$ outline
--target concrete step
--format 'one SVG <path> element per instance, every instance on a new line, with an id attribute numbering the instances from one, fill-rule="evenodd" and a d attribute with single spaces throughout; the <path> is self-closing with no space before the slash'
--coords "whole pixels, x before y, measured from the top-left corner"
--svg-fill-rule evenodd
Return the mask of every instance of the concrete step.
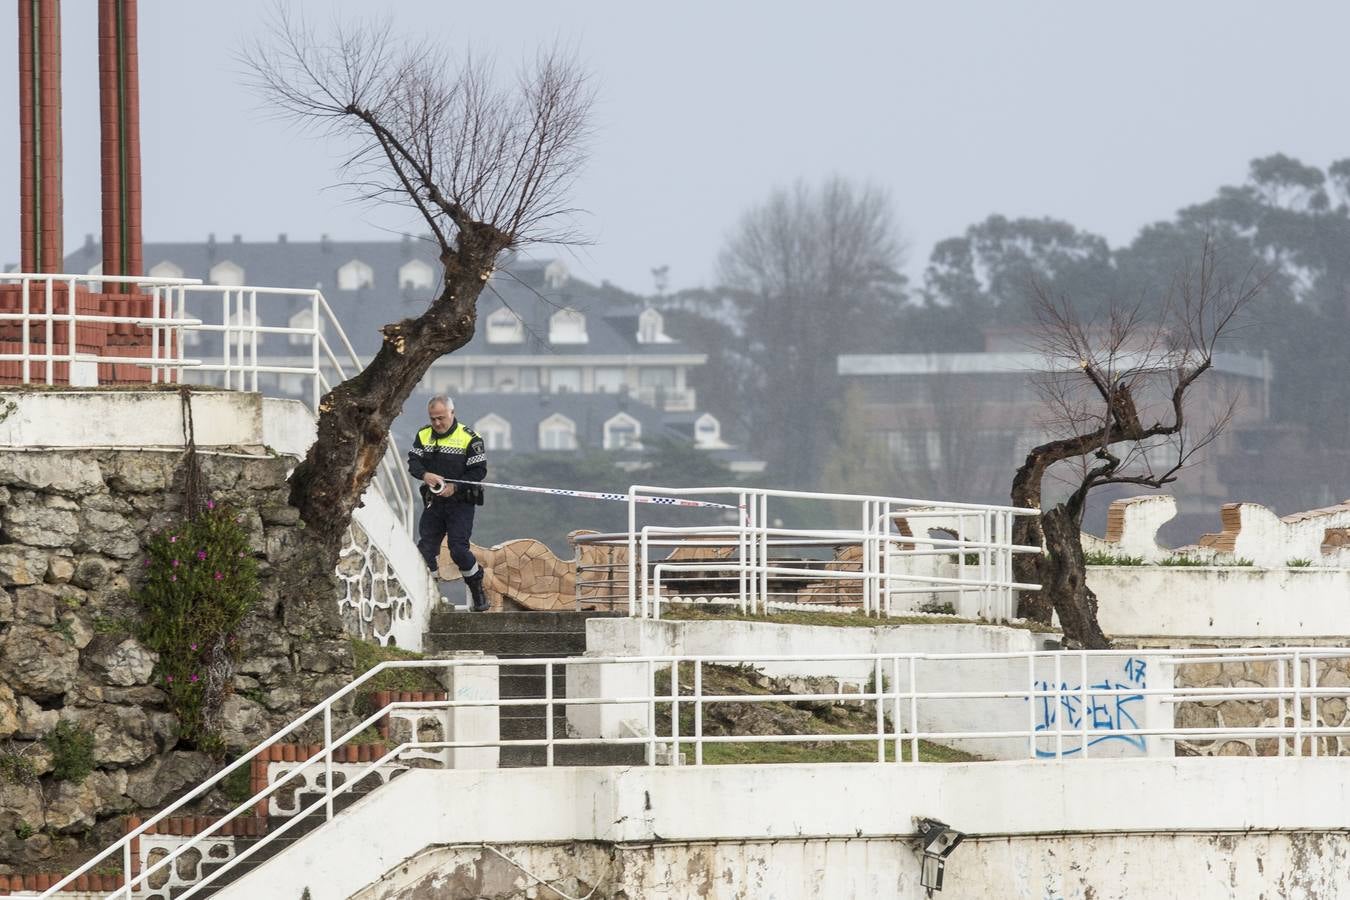
<path id="1" fill-rule="evenodd" d="M 628 745 L 577 745 L 555 746 L 554 766 L 623 766 L 645 764 L 646 747 L 640 744 Z M 507 747 L 502 749 L 499 765 L 503 768 L 542 767 L 547 764 L 546 747 Z"/>
<path id="2" fill-rule="evenodd" d="M 578 656 L 586 650 L 585 636 L 583 632 L 550 633 L 546 632 L 478 632 L 452 633 L 431 631 L 425 635 L 424 645 L 427 649 L 437 651 L 479 650 L 486 654 L 504 658 Z"/>
<path id="3" fill-rule="evenodd" d="M 500 739 L 505 740 L 527 740 L 542 739 L 546 738 L 545 721 L 543 714 L 531 717 L 504 718 L 500 719 Z M 555 715 L 554 720 L 553 732 L 555 737 L 567 737 L 567 726 L 565 716 Z"/>
<path id="4" fill-rule="evenodd" d="M 612 617 L 616 614 L 605 612 L 532 612 L 469 613 L 438 611 L 431 618 L 429 630 L 433 632 L 465 632 L 480 631 L 503 632 L 544 632 L 555 633 L 567 631 L 584 632 L 586 619 L 598 617 Z"/>
<path id="5" fill-rule="evenodd" d="M 545 693 L 545 683 L 544 666 L 528 666 L 524 667 L 511 667 L 500 671 L 499 680 L 499 696 L 505 699 L 542 698 Z M 555 668 L 553 679 L 553 694 L 555 698 L 564 696 L 566 689 L 566 673 L 562 665 Z M 526 669 L 537 669 L 537 671 L 523 671 Z"/>

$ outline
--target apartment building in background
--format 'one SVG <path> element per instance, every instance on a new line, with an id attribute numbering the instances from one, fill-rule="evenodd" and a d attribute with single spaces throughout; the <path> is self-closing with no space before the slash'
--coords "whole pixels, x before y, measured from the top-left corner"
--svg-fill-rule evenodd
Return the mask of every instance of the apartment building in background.
<path id="1" fill-rule="evenodd" d="M 401 440 L 424 420 L 423 406 L 434 393 L 452 396 L 464 421 L 483 435 L 493 453 L 566 452 L 589 448 L 614 452 L 639 465 L 643 448 L 657 438 L 686 442 L 704 450 L 737 473 L 760 472 L 764 465 L 731 444 L 716 417 L 700 409 L 688 376 L 707 356 L 667 335 L 662 313 L 611 289 L 572 278 L 564 261 L 512 258 L 492 274 L 478 302 L 478 327 L 469 344 L 433 363 L 394 428 Z M 284 234 L 272 241 L 218 240 L 144 244 L 145 274 L 161 277 L 191 277 L 224 286 L 260 285 L 321 290 L 360 358 L 367 361 L 381 346 L 380 326 L 420 314 L 438 289 L 440 268 L 433 243 L 407 235 L 388 241 L 292 241 Z M 312 341 L 304 335 L 259 333 L 260 352 L 281 365 L 308 363 Z M 91 237 L 66 259 L 66 271 L 101 275 L 102 249 Z M 269 395 L 299 397 L 305 382 L 301 376 L 263 375 L 259 387 Z M 219 356 L 223 344 L 220 335 L 188 333 L 184 347 L 189 356 Z M 281 298 L 290 327 L 313 328 L 313 313 L 306 298 Z"/>

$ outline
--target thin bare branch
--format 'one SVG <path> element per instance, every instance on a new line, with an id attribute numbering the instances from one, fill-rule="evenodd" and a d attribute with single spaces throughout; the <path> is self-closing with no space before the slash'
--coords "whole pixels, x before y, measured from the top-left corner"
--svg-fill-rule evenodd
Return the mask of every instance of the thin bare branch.
<path id="1" fill-rule="evenodd" d="M 350 145 L 342 169 L 358 200 L 401 203 L 417 210 L 446 255 L 453 251 L 464 232 L 473 230 L 506 249 L 533 243 L 574 243 L 579 240 L 570 222 L 578 211 L 565 202 L 587 156 L 593 88 L 573 55 L 556 48 L 539 54 L 511 80 L 498 79 L 491 64 L 467 56 L 457 62 L 425 41 L 400 41 L 388 24 L 337 24 L 330 35 L 322 38 L 302 17 L 279 4 L 268 38 L 254 43 L 242 58 L 254 87 L 280 117 Z"/>

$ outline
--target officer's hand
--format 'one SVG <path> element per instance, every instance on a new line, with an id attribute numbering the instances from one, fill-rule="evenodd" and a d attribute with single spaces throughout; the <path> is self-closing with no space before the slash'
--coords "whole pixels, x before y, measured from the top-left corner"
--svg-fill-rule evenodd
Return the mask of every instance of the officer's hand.
<path id="1" fill-rule="evenodd" d="M 449 482 L 443 482 L 443 488 L 440 495 L 442 497 L 449 497 L 454 495 L 456 491 L 457 485 Z"/>
<path id="2" fill-rule="evenodd" d="M 426 485 L 434 490 L 438 490 L 443 483 L 443 479 L 439 476 L 429 472 L 423 475 L 423 480 Z"/>

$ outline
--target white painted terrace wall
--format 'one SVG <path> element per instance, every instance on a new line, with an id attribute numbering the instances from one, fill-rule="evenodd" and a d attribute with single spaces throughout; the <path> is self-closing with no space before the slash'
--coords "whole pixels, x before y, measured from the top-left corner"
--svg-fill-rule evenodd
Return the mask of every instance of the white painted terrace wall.
<path id="1" fill-rule="evenodd" d="M 1350 807 L 1350 759 L 1269 759 L 1111 760 L 1056 763 L 888 764 L 505 770 L 412 770 L 216 895 L 223 900 L 300 896 L 307 888 L 313 900 L 341 900 L 392 877 L 425 847 L 466 845 L 517 846 L 550 842 L 599 841 L 678 854 L 688 844 L 712 842 L 741 875 L 760 874 L 756 890 L 745 893 L 710 884 L 699 897 L 919 898 L 918 859 L 910 844 L 915 817 L 935 817 L 974 837 L 957 849 L 949 862 L 944 898 L 1130 898 L 1335 897 L 1350 893 L 1345 810 Z M 691 882 L 653 866 L 650 883 L 633 885 L 628 895 L 654 899 L 690 896 Z M 779 843 L 769 865 L 750 866 L 769 841 Z M 1296 832 L 1337 832 L 1302 842 Z"/>
<path id="2" fill-rule="evenodd" d="M 1087 583 L 1099 599 L 1099 621 L 1105 633 L 1114 636 L 1237 638 L 1256 640 L 1281 639 L 1314 639 L 1350 635 L 1350 569 L 1319 568 L 1181 567 L 1145 566 L 1094 566 L 1088 568 Z"/>
<path id="3" fill-rule="evenodd" d="M 180 397 L 173 391 L 56 391 L 22 392 L 0 391 L 0 402 L 13 401 L 18 406 L 0 425 L 0 444 L 11 447 L 182 447 L 184 440 Z M 220 391 L 194 392 L 192 400 L 195 441 L 200 448 L 236 445 L 261 447 L 265 442 L 263 436 L 262 399 L 260 395 Z"/>
<path id="4" fill-rule="evenodd" d="M 1091 694 L 1093 684 L 1122 689 L 1173 684 L 1174 672 L 1165 651 L 1140 651 L 1134 655 L 1091 659 L 1087 672 L 1087 713 L 1078 697 L 1060 709 L 1052 698 L 1030 698 L 1029 691 L 1062 684 L 1079 691 L 1083 686 L 1082 670 L 1056 672 L 1052 660 L 1038 657 L 1030 669 L 1026 658 L 998 659 L 922 660 L 914 668 L 919 691 L 1020 691 L 1017 697 L 918 701 L 918 729 L 932 732 L 1042 730 L 1047 736 L 1037 741 L 1037 753 L 1053 754 L 1057 748 L 1053 734 L 1062 728 L 1067 752 L 1078 753 L 1082 724 L 1087 723 L 1090 756 L 1173 755 L 1172 743 L 1157 738 L 1091 737 L 1095 724 L 1105 728 L 1171 728 L 1173 709 L 1156 698 Z M 796 654 L 818 659 L 755 662 L 756 666 L 772 676 L 831 676 L 864 688 L 875 677 L 873 661 L 862 659 L 820 660 L 821 656 L 906 653 L 1003 654 L 1043 650 L 1045 637 L 1023 629 L 963 624 L 856 627 L 828 627 L 751 622 L 654 620 L 616 618 L 587 621 L 587 657 L 694 655 L 752 657 Z M 644 697 L 650 692 L 647 663 L 570 664 L 567 668 L 567 698 Z M 625 737 L 646 733 L 647 704 L 568 705 L 568 729 L 577 736 Z M 990 759 L 1023 759 L 1032 752 L 1027 738 L 933 739 Z M 883 667 L 882 684 L 908 691 L 911 683 L 908 665 Z M 883 713 L 891 719 L 889 703 Z"/>

